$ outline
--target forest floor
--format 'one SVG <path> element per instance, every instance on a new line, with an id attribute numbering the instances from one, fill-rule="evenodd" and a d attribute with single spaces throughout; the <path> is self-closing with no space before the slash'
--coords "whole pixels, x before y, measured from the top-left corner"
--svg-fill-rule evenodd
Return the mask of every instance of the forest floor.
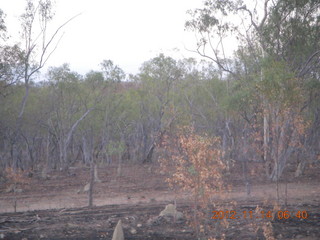
<path id="1" fill-rule="evenodd" d="M 116 177 L 116 165 L 107 166 L 99 168 L 99 177 L 101 182 L 95 184 L 93 208 L 86 207 L 88 202 L 88 194 L 82 190 L 89 180 L 89 169 L 84 167 L 72 167 L 67 174 L 58 171 L 49 173 L 49 177 L 45 179 L 41 178 L 41 173 L 36 172 L 26 177 L 27 184 L 16 186 L 16 192 L 10 191 L 12 187 L 8 182 L 0 181 L 0 239 L 111 239 L 115 226 L 120 218 L 123 224 L 125 239 L 151 239 L 155 240 L 166 239 L 196 239 L 195 235 L 188 223 L 193 206 L 187 193 L 176 194 L 170 190 L 165 182 L 165 177 L 156 165 L 132 165 L 128 164 L 123 166 L 122 177 Z M 232 186 L 231 190 L 222 195 L 214 196 L 212 202 L 222 210 L 235 211 L 237 219 L 211 219 L 216 208 L 211 209 L 208 215 L 208 222 L 217 229 L 213 237 L 229 239 L 296 239 L 313 240 L 320 239 L 320 168 L 319 164 L 307 167 L 303 176 L 296 178 L 290 168 L 285 174 L 282 181 L 278 184 L 280 204 L 277 209 L 277 184 L 267 181 L 263 176 L 261 165 L 250 164 L 249 177 L 251 188 L 251 192 L 249 196 L 244 185 L 241 166 L 235 166 L 227 178 L 228 184 Z M 175 222 L 156 218 L 168 203 L 173 203 L 176 198 L 177 210 L 184 214 L 184 219 Z M 262 218 L 261 211 L 274 213 L 289 210 L 290 215 L 289 219 L 278 219 L 277 213 L 275 219 Z M 308 215 L 303 219 L 296 216 L 299 211 L 306 211 Z M 246 219 L 243 212 L 247 213 Z M 16 213 L 14 211 L 16 201 Z"/>

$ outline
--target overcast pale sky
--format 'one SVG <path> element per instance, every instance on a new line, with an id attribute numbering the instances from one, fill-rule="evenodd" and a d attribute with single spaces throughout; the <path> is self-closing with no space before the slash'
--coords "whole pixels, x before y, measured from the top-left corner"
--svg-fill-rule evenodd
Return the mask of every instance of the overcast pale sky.
<path id="1" fill-rule="evenodd" d="M 55 9 L 56 13 L 52 28 L 55 28 L 71 17 L 79 13 L 83 13 L 63 29 L 64 35 L 57 49 L 47 65 L 50 66 L 59 66 L 65 63 L 70 63 L 71 69 L 83 74 L 91 70 L 99 70 L 99 64 L 105 59 L 110 59 L 127 73 L 137 73 L 141 63 L 150 59 L 156 56 L 161 52 L 176 58 L 189 57 L 196 57 L 196 55 L 185 50 L 185 47 L 193 50 L 196 46 L 195 37 L 193 33 L 184 31 L 184 23 L 188 19 L 187 10 L 202 7 L 203 0 L 56 0 Z M 7 14 L 6 21 L 9 33 L 14 37 L 18 36 L 19 26 L 18 16 L 23 12 L 25 4 L 25 0 L 1 0 L 0 8 Z M 175 49 L 179 49 L 178 53 Z"/>

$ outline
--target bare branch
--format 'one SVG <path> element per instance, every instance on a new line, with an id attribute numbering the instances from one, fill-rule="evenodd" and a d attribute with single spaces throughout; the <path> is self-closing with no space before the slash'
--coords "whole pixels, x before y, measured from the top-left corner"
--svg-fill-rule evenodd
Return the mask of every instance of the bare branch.
<path id="1" fill-rule="evenodd" d="M 305 63 L 304 65 L 299 72 L 298 76 L 302 77 L 302 76 L 306 74 L 306 70 L 310 62 L 319 54 L 320 54 L 320 50 L 319 50 L 315 52 L 308 58 L 308 59 Z"/>
<path id="2" fill-rule="evenodd" d="M 193 51 L 199 54 L 200 56 L 208 59 L 216 63 L 220 69 L 221 68 L 224 71 L 229 73 L 234 77 L 237 79 L 239 79 L 237 75 L 232 71 L 227 68 L 220 62 L 219 58 L 217 58 L 217 54 L 218 53 L 214 52 L 216 58 L 211 57 L 207 55 L 203 52 L 200 52 L 199 48 L 201 47 L 199 46 L 196 51 Z"/>
<path id="3" fill-rule="evenodd" d="M 267 18 L 268 14 L 268 4 L 269 0 L 265 0 L 264 7 L 264 16 L 260 24 L 259 23 L 259 28 L 260 30 L 263 26 Z"/>
<path id="4" fill-rule="evenodd" d="M 47 57 L 45 61 L 44 62 L 44 57 L 47 51 L 49 46 L 50 46 L 52 42 L 63 27 L 66 26 L 66 25 L 77 17 L 81 15 L 83 13 L 79 13 L 71 18 L 63 24 L 58 27 L 54 34 L 53 34 L 48 42 L 43 49 L 42 52 L 38 68 L 37 69 L 37 70 L 41 69 L 44 65 L 44 64 L 48 59 Z M 51 52 L 49 55 L 50 55 L 53 53 Z M 56 50 L 56 47 L 55 48 Z"/>
<path id="5" fill-rule="evenodd" d="M 244 6 L 243 6 L 237 9 L 239 10 L 243 10 L 247 12 L 249 14 L 251 23 L 255 28 L 259 33 L 259 28 L 257 24 L 255 23 L 253 19 L 253 15 L 251 11 L 248 9 L 247 8 L 245 4 Z"/>
<path id="6" fill-rule="evenodd" d="M 243 10 L 247 12 L 249 14 L 251 23 L 259 34 L 261 32 L 261 28 L 262 28 L 267 18 L 268 14 L 268 2 L 271 0 L 265 0 L 264 5 L 264 15 L 259 25 L 256 24 L 253 18 L 253 14 L 252 13 L 246 6 L 247 5 L 245 5 L 237 9 L 239 10 Z"/>
<path id="7" fill-rule="evenodd" d="M 81 15 L 81 13 L 74 16 L 67 21 L 63 24 L 59 26 L 48 42 L 42 50 L 42 51 L 38 67 L 37 67 L 30 72 L 29 71 L 29 61 L 31 54 L 36 46 L 36 44 L 35 43 L 31 45 L 31 29 L 30 31 L 28 39 L 26 42 L 27 49 L 28 49 L 25 61 L 25 94 L 22 101 L 19 115 L 18 116 L 18 121 L 19 123 L 23 115 L 26 103 L 29 93 L 29 81 L 32 75 L 39 71 L 41 69 L 42 69 L 45 64 L 56 49 L 58 44 L 60 41 L 62 37 L 62 35 L 57 44 L 54 48 L 48 55 L 49 56 L 45 57 L 46 54 L 49 46 L 50 46 L 52 42 L 63 27 L 65 26 L 74 19 L 80 15 Z M 33 23 L 34 18 L 33 16 L 32 21 Z M 31 23 L 30 28 L 32 28 L 32 24 Z M 43 35 L 46 32 L 42 32 Z"/>
<path id="8" fill-rule="evenodd" d="M 95 109 L 93 106 L 92 108 L 90 108 L 75 122 L 72 126 L 68 133 L 65 144 L 68 145 L 74 132 L 78 125 L 89 113 Z"/>

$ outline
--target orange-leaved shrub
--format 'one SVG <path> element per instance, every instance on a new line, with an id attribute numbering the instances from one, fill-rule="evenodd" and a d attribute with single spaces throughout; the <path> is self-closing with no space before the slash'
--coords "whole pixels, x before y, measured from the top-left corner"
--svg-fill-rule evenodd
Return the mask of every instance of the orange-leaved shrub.
<path id="1" fill-rule="evenodd" d="M 215 205 L 212 199 L 212 195 L 222 193 L 223 183 L 223 172 L 225 165 L 222 160 L 223 154 L 221 148 L 220 139 L 216 137 L 210 137 L 205 134 L 197 134 L 192 128 L 186 127 L 181 130 L 173 137 L 168 135 L 164 137 L 162 144 L 166 151 L 166 156 L 160 159 L 161 166 L 164 171 L 169 172 L 169 176 L 166 180 L 173 189 L 183 191 L 191 194 L 192 200 L 194 204 L 193 213 L 190 221 L 198 237 L 203 237 L 210 231 L 211 213 L 212 209 Z"/>

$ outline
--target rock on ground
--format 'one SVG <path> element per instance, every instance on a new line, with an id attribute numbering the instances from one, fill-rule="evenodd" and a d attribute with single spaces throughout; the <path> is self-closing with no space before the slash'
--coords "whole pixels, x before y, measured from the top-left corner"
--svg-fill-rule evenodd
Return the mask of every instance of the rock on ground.
<path id="1" fill-rule="evenodd" d="M 176 206 L 172 204 L 168 204 L 163 211 L 160 212 L 159 216 L 172 217 L 173 217 L 177 220 L 182 219 L 183 217 L 183 216 L 182 212 L 180 212 L 176 210 Z"/>

